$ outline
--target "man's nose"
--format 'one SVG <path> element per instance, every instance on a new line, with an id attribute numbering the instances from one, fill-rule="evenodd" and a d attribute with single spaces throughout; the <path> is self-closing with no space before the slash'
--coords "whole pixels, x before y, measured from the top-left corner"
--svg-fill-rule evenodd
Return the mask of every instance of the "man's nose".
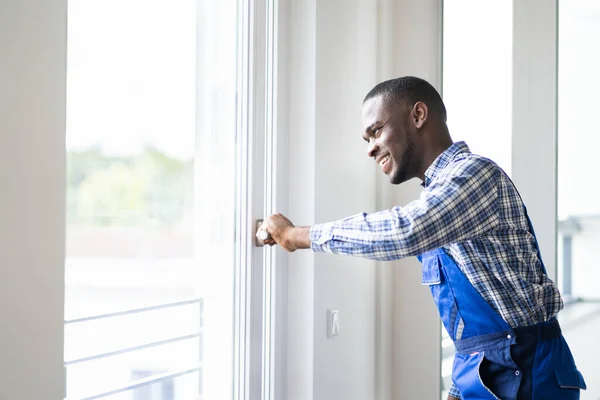
<path id="1" fill-rule="evenodd" d="M 379 147 L 378 146 L 373 138 L 372 138 L 369 140 L 367 152 L 369 157 L 371 158 L 375 156 L 377 152 Z"/>

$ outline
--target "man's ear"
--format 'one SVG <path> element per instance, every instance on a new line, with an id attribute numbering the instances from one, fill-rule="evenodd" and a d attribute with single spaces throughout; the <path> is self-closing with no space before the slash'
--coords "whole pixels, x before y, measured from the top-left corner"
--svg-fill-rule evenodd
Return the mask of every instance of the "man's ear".
<path id="1" fill-rule="evenodd" d="M 425 123 L 428 117 L 428 108 L 426 104 L 420 101 L 418 101 L 413 107 L 411 111 L 411 117 L 414 124 L 417 129 L 420 129 Z"/>

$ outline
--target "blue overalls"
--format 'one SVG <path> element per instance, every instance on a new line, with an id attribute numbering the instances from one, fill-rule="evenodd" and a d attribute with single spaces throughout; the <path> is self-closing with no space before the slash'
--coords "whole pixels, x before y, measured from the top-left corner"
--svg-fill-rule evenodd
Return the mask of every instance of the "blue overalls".
<path id="1" fill-rule="evenodd" d="M 486 400 L 490 399 L 513 400 L 529 399 L 538 400 L 566 400 L 579 399 L 580 388 L 586 388 L 583 377 L 576 367 L 573 358 L 556 319 L 528 327 L 511 328 L 497 312 L 488 304 L 467 279 L 455 262 L 443 249 L 439 248 L 417 256 L 422 265 L 422 283 L 429 285 L 443 323 L 457 349 L 453 366 L 452 379 L 464 400 Z M 535 235 L 529 220 L 530 231 Z"/>

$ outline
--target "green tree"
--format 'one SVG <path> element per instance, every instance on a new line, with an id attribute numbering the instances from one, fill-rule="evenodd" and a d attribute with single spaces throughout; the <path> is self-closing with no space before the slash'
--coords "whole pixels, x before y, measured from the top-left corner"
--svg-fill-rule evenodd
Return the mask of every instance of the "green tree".
<path id="1" fill-rule="evenodd" d="M 81 152 L 68 152 L 67 192 L 68 202 L 68 223 L 103 226 L 128 226 L 167 225 L 180 221 L 186 209 L 192 207 L 193 197 L 193 160 L 185 161 L 170 157 L 153 148 L 147 148 L 138 155 L 130 157 L 112 157 L 104 155 L 100 148 L 94 148 Z"/>

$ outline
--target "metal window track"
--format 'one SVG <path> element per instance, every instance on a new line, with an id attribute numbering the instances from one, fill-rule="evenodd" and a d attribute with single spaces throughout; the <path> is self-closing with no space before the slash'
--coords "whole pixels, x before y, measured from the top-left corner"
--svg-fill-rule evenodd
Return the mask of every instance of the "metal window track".
<path id="1" fill-rule="evenodd" d="M 122 316 L 145 312 L 153 311 L 168 308 L 177 307 L 194 304 L 198 304 L 204 299 L 200 298 L 196 298 L 188 300 L 162 304 L 146 307 L 110 313 L 96 315 L 74 319 L 69 320 L 65 320 L 65 325 L 91 321 Z"/>
<path id="2" fill-rule="evenodd" d="M 103 398 L 120 393 L 167 380 L 198 372 L 202 369 L 202 364 L 198 364 L 196 367 L 184 369 L 168 373 L 161 374 L 133 381 L 126 385 L 107 391 L 83 397 L 69 397 L 64 400 L 94 400 Z"/>
<path id="3" fill-rule="evenodd" d="M 114 356 L 126 353 L 144 349 L 168 344 L 180 341 L 196 338 L 202 334 L 202 330 L 197 331 L 197 332 L 187 335 L 180 336 L 144 344 L 121 349 L 109 352 L 102 353 L 95 355 L 72 360 L 65 361 L 64 365 L 68 366 L 76 364 Z"/>

